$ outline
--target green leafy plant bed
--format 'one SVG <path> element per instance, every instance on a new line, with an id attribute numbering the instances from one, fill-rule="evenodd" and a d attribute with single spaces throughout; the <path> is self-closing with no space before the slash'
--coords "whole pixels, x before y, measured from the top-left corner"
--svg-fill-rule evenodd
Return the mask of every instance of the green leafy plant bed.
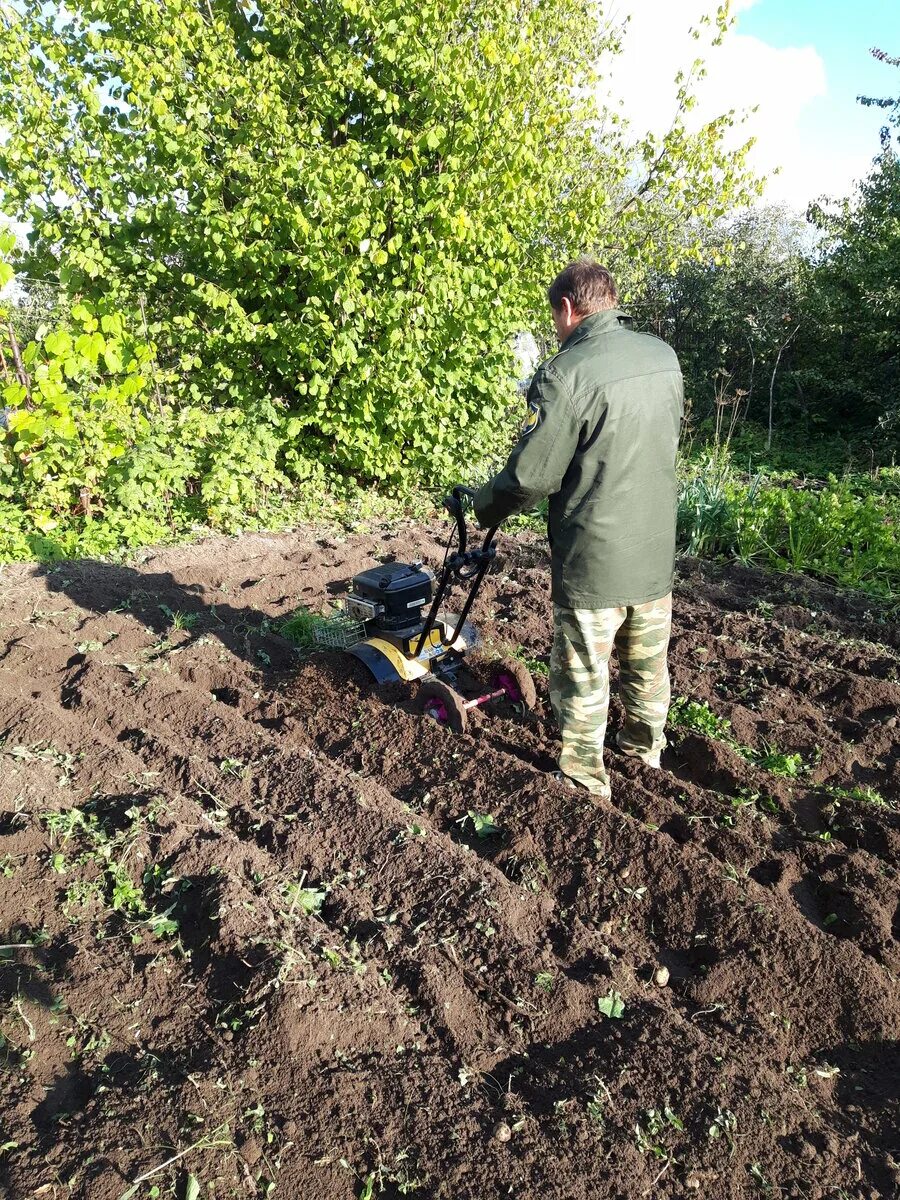
<path id="1" fill-rule="evenodd" d="M 727 557 L 780 570 L 804 572 L 825 580 L 886 598 L 896 597 L 900 590 L 900 468 L 884 468 L 871 475 L 832 476 L 822 483 L 758 475 L 750 479 L 738 472 L 730 455 L 713 451 L 683 465 L 678 510 L 678 541 L 684 552 L 705 557 Z"/>

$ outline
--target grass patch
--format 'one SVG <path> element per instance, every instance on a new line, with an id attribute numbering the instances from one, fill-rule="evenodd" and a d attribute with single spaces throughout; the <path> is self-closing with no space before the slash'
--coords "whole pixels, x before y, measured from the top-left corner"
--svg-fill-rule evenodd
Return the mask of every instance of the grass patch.
<path id="1" fill-rule="evenodd" d="M 321 629 L 327 624 L 328 618 L 304 608 L 299 608 L 278 627 L 278 633 L 287 640 L 302 649 L 312 649 L 316 644 L 316 631 Z"/>

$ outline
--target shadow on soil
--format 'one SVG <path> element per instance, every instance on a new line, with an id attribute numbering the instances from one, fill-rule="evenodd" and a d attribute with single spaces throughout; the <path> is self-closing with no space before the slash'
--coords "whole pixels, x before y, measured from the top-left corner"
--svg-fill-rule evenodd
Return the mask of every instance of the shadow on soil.
<path id="1" fill-rule="evenodd" d="M 77 560 L 51 564 L 42 569 L 50 593 L 62 593 L 81 608 L 99 615 L 126 612 L 138 618 L 149 629 L 162 637 L 176 628 L 190 629 L 191 634 L 215 637 L 235 655 L 244 659 L 265 675 L 274 676 L 297 665 L 297 648 L 277 633 L 271 616 L 248 606 L 226 603 L 208 603 L 203 599 L 204 586 L 178 583 L 170 572 L 147 572 L 120 565 L 91 560 Z M 238 588 L 247 589 L 258 583 L 257 579 L 247 578 Z"/>

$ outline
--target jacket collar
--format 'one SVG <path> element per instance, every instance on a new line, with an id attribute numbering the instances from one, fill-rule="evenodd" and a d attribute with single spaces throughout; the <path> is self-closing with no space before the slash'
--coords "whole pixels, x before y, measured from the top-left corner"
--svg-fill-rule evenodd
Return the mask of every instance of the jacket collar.
<path id="1" fill-rule="evenodd" d="M 623 326 L 630 327 L 633 322 L 633 318 L 620 309 L 609 309 L 593 313 L 585 317 L 561 345 L 560 350 L 566 349 L 590 337 L 611 332 Z"/>

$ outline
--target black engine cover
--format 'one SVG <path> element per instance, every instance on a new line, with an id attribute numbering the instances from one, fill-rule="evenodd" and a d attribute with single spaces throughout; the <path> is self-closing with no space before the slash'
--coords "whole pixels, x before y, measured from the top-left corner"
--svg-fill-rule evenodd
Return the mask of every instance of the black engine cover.
<path id="1" fill-rule="evenodd" d="M 409 564 L 392 562 L 376 566 L 354 576 L 346 605 L 347 611 L 354 611 L 353 600 L 359 600 L 371 604 L 374 610 L 368 620 L 377 628 L 396 633 L 413 629 L 422 623 L 422 608 L 432 600 L 434 573 L 422 564 Z M 364 616 L 361 610 L 356 615 Z"/>

